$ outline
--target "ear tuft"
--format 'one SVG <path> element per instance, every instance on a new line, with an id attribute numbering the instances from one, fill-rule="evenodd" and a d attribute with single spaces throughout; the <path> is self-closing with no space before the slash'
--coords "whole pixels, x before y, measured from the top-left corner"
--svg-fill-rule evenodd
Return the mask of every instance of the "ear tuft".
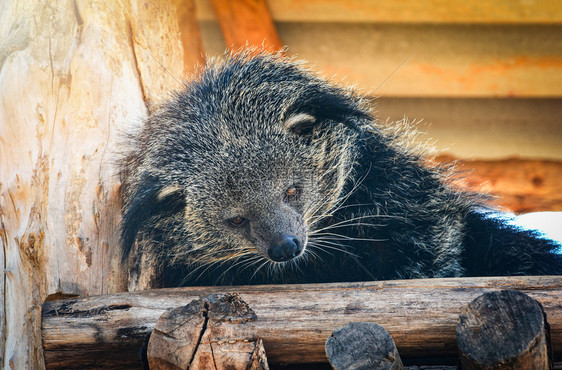
<path id="1" fill-rule="evenodd" d="M 171 185 L 163 188 L 158 192 L 156 199 L 159 202 L 165 201 L 172 198 L 172 197 L 179 198 L 181 195 L 181 189 L 179 186 L 175 185 Z"/>
<path id="2" fill-rule="evenodd" d="M 283 124 L 283 127 L 287 130 L 296 134 L 305 135 L 310 133 L 314 127 L 317 121 L 315 117 L 309 114 L 305 113 L 299 113 L 291 115 Z"/>

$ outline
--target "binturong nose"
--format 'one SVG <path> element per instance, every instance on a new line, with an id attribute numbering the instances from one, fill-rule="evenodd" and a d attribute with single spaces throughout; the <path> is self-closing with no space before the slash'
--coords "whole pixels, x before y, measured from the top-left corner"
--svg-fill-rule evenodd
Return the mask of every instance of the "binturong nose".
<path id="1" fill-rule="evenodd" d="M 302 253 L 303 249 L 301 240 L 297 236 L 289 235 L 291 236 L 286 236 L 280 239 L 279 242 L 274 244 L 270 246 L 267 252 L 270 259 L 276 262 L 281 262 L 290 260 L 298 256 Z"/>

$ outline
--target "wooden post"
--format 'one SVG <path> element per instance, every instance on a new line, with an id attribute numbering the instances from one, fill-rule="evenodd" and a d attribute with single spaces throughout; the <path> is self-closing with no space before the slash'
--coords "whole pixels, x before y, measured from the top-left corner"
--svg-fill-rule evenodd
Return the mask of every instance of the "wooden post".
<path id="1" fill-rule="evenodd" d="M 118 263 L 118 225 L 120 221 L 119 180 L 114 166 L 125 141 L 118 134 L 130 131 L 147 113 L 148 102 L 157 103 L 171 91 L 182 86 L 170 75 L 181 77 L 183 72 L 183 54 L 174 5 L 168 1 L 131 1 L 127 0 L 69 1 L 4 0 L 0 6 L 0 143 L 0 258 L 1 264 L 0 285 L 4 299 L 0 299 L 0 364 L 3 368 L 38 369 L 43 367 L 40 310 L 46 297 L 105 294 L 123 290 L 125 277 Z"/>
<path id="2" fill-rule="evenodd" d="M 106 357 L 113 357 L 112 368 L 138 365 L 138 350 L 162 313 L 168 309 L 186 305 L 195 299 L 206 298 L 209 294 L 235 292 L 256 312 L 257 320 L 244 323 L 241 335 L 256 335 L 263 339 L 269 363 L 313 363 L 326 361 L 325 342 L 334 329 L 353 321 L 372 321 L 384 324 L 396 344 L 402 359 L 420 357 L 457 356 L 455 331 L 461 309 L 483 293 L 504 288 L 520 290 L 542 303 L 549 318 L 554 356 L 562 359 L 562 278 L 558 276 L 536 277 L 495 277 L 386 281 L 353 283 L 228 287 L 198 287 L 156 290 L 47 302 L 43 308 L 43 341 L 47 367 L 88 367 Z"/>
<path id="3" fill-rule="evenodd" d="M 263 46 L 264 49 L 270 51 L 278 51 L 284 46 L 279 37 L 265 0 L 212 0 L 213 7 L 221 27 L 224 39 L 228 47 L 238 49 L 247 45 L 254 46 Z"/>
<path id="4" fill-rule="evenodd" d="M 196 18 L 196 14 L 194 0 L 176 0 L 177 2 L 178 19 L 179 27 L 183 49 L 184 63 L 184 71 L 183 78 L 186 79 L 192 76 L 197 69 L 197 66 L 201 66 L 205 64 L 204 49 L 200 34 L 198 22 Z"/>
<path id="5" fill-rule="evenodd" d="M 525 294 L 514 290 L 501 290 L 503 291 L 486 293 L 472 301 L 461 313 L 456 331 L 460 357 L 463 369 L 543 369 L 552 368 L 552 362 L 548 357 L 547 325 L 544 311 L 538 302 Z"/>
<path id="6" fill-rule="evenodd" d="M 150 369 L 203 369 L 207 368 L 230 369 L 269 369 L 262 340 L 254 335 L 244 336 L 241 328 L 247 321 L 255 321 L 257 318 L 253 310 L 235 294 L 212 296 L 203 299 L 197 299 L 185 306 L 170 310 L 161 315 L 150 337 L 147 356 Z"/>
<path id="7" fill-rule="evenodd" d="M 402 370 L 404 368 L 394 341 L 388 332 L 381 326 L 377 324 L 369 322 L 353 322 L 335 330 L 326 342 L 326 354 L 331 365 L 335 370 L 354 369 Z"/>

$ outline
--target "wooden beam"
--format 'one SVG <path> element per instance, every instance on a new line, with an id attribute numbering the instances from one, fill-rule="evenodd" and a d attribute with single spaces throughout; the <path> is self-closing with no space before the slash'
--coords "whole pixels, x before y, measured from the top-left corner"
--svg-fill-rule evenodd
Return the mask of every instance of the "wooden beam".
<path id="1" fill-rule="evenodd" d="M 525 24 L 562 24 L 562 9 L 558 0 L 544 0 L 533 2 L 502 0 L 484 2 L 477 0 L 460 0 L 444 2 L 439 0 L 425 0 L 421 1 L 411 0 L 396 1 L 392 0 L 309 0 L 305 1 L 295 0 L 268 0 L 273 18 L 276 22 L 365 22 L 388 23 L 476 23 Z M 208 0 L 197 0 L 198 20 L 211 20 L 215 19 L 212 9 Z"/>
<path id="2" fill-rule="evenodd" d="M 288 53 L 302 60 L 309 61 L 312 68 L 337 82 L 356 84 L 367 95 L 387 97 L 436 97 L 479 98 L 502 97 L 557 98 L 562 97 L 562 56 L 552 50 L 562 50 L 562 38 L 555 37 L 562 32 L 562 26 L 510 25 L 426 25 L 359 23 L 286 23 L 276 24 L 283 41 L 288 47 Z M 217 26 L 203 21 L 201 25 L 208 52 L 212 55 L 222 54 L 227 46 L 221 38 Z"/>
<path id="3" fill-rule="evenodd" d="M 413 280 L 326 284 L 230 287 L 198 287 L 156 290 L 46 302 L 43 307 L 42 335 L 47 368 L 100 366 L 111 364 L 112 369 L 139 365 L 137 352 L 163 312 L 189 303 L 195 299 L 206 297 L 210 294 L 237 292 L 257 316 L 257 320 L 245 323 L 244 330 L 263 339 L 269 363 L 326 362 L 324 344 L 334 329 L 353 321 L 374 321 L 386 328 L 394 340 L 402 358 L 417 357 L 456 356 L 455 330 L 461 309 L 476 297 L 486 292 L 502 289 L 517 289 L 539 301 L 544 307 L 550 327 L 555 360 L 562 358 L 562 276 L 545 276 L 541 277 L 495 277 Z"/>
<path id="4" fill-rule="evenodd" d="M 278 35 L 267 6 L 265 0 L 211 0 L 212 4 L 221 27 L 226 44 L 228 48 L 238 49 L 247 45 L 262 47 L 266 50 L 271 51 L 278 51 L 284 46 Z"/>

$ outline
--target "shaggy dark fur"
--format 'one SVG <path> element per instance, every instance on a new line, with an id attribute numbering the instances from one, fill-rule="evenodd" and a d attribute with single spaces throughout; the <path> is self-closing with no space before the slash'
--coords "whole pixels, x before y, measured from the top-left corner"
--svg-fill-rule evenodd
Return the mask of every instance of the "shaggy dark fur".
<path id="1" fill-rule="evenodd" d="M 325 282 L 405 278 L 562 273 L 560 257 L 554 253 L 557 245 L 530 232 L 516 229 L 487 212 L 482 197 L 450 187 L 450 171 L 429 165 L 422 155 L 405 144 L 402 130 L 377 124 L 363 99 L 351 90 L 332 85 L 281 56 L 240 53 L 210 61 L 198 80 L 191 83 L 152 115 L 133 139 L 130 152 L 122 164 L 124 215 L 122 233 L 124 262 L 130 265 L 130 289 L 185 285 L 251 284 Z"/>

